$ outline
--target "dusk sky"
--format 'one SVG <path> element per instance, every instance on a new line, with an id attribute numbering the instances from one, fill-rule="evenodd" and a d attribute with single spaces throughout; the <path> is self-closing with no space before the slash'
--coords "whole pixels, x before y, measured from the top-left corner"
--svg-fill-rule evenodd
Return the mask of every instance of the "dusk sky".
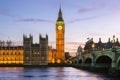
<path id="1" fill-rule="evenodd" d="M 114 35 L 119 38 L 120 38 L 120 0 L 0 0 L 0 40 L 4 40 L 21 41 L 23 40 L 23 34 L 27 35 L 32 34 L 34 39 L 34 43 L 38 42 L 39 38 L 39 34 L 40 34 L 44 37 L 47 33 L 48 34 L 49 40 L 49 45 L 52 45 L 54 49 L 55 47 L 56 36 L 55 33 L 56 21 L 58 17 L 58 13 L 61 3 L 62 14 L 63 12 L 63 18 L 65 22 L 65 43 L 66 41 L 65 47 L 66 45 L 65 51 L 75 52 L 78 46 L 78 45 L 83 44 L 86 42 L 88 37 L 94 39 L 94 42 L 98 42 L 98 41 L 100 37 L 102 38 L 102 42 L 107 42 L 109 37 L 112 38 L 113 34 Z"/>

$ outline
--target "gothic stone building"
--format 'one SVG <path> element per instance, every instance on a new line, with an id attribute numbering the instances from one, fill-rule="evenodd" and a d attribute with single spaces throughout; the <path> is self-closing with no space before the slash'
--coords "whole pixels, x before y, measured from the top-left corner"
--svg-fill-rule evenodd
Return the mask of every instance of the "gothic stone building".
<path id="1" fill-rule="evenodd" d="M 111 41 L 109 37 L 108 42 L 104 43 L 100 40 L 102 39 L 100 37 L 98 43 L 95 43 L 93 40 L 93 39 L 88 40 L 85 45 L 84 50 L 85 52 L 83 53 L 90 53 L 94 50 L 97 50 L 95 51 L 99 50 L 98 51 L 108 49 L 110 49 L 114 47 L 120 47 L 120 44 L 117 37 L 116 40 L 114 35 L 112 40 Z"/>
<path id="2" fill-rule="evenodd" d="M 24 54 L 24 65 L 47 65 L 48 63 L 48 37 L 46 34 L 46 38 L 41 37 L 41 35 L 39 35 L 39 44 L 35 43 L 37 44 L 33 44 L 33 36 L 29 35 L 31 36 L 28 37 L 24 35 L 23 36 L 23 40 Z"/>

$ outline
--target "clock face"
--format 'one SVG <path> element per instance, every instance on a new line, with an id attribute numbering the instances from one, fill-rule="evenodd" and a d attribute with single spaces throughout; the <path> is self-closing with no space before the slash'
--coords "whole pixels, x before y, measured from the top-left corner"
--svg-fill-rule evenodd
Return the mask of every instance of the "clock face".
<path id="1" fill-rule="evenodd" d="M 58 30 L 62 30 L 62 26 L 60 26 L 62 25 L 58 26 Z"/>

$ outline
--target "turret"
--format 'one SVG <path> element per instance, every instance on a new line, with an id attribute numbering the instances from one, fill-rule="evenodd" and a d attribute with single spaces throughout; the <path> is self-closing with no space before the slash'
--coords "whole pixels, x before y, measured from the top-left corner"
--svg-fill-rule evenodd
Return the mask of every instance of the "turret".
<path id="1" fill-rule="evenodd" d="M 118 39 L 119 38 L 116 38 L 116 42 L 119 42 Z"/>
<path id="2" fill-rule="evenodd" d="M 108 40 L 109 44 L 111 42 L 109 37 Z"/>
<path id="3" fill-rule="evenodd" d="M 99 38 L 99 43 L 101 43 L 101 38 Z"/>

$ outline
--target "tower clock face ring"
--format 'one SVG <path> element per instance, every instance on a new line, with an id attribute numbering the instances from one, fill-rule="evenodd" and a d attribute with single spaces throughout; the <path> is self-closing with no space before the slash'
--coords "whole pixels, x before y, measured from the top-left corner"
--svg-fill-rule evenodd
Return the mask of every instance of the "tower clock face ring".
<path id="1" fill-rule="evenodd" d="M 62 26 L 60 24 L 58 27 L 58 30 L 62 30 Z"/>

